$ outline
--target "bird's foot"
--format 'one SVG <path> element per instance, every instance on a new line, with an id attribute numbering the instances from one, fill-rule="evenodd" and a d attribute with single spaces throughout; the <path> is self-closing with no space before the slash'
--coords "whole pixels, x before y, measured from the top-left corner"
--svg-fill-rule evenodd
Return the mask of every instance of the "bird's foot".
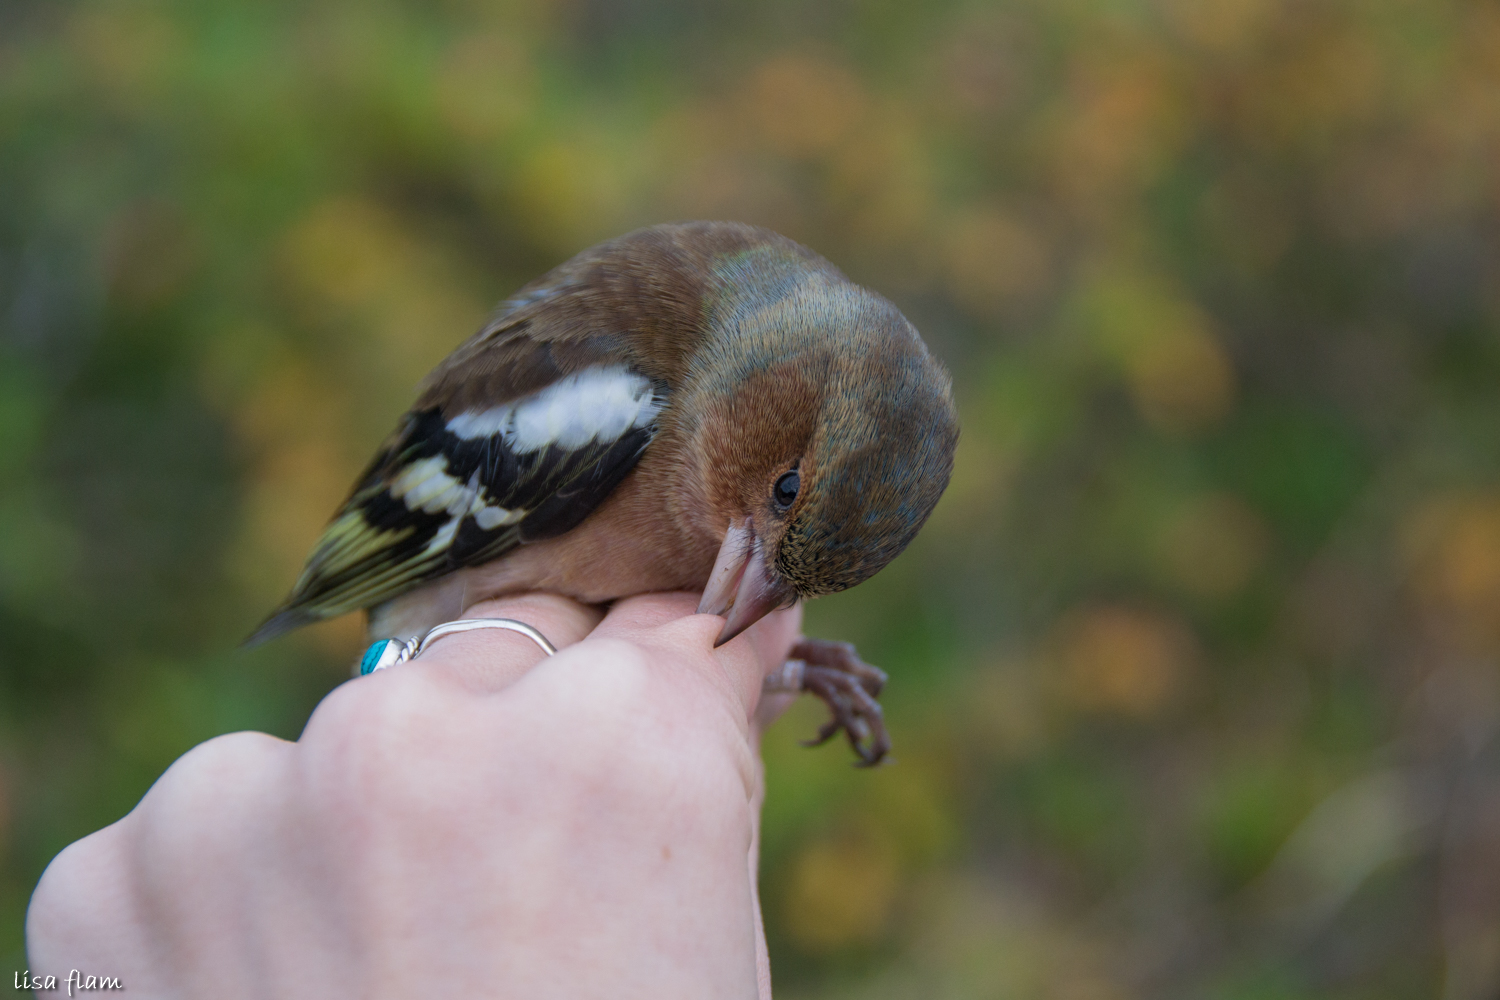
<path id="1" fill-rule="evenodd" d="M 853 644 L 804 638 L 793 647 L 788 660 L 781 669 L 766 678 L 763 689 L 766 693 L 809 692 L 823 700 L 830 710 L 831 718 L 805 746 L 820 746 L 842 730 L 860 760 L 857 766 L 867 767 L 879 764 L 892 747 L 877 698 L 887 681 L 886 673 L 860 660 Z"/>

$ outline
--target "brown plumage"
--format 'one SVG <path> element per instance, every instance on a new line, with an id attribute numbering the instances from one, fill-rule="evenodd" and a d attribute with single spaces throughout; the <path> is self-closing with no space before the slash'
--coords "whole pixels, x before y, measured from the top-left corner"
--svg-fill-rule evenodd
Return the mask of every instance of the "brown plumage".
<path id="1" fill-rule="evenodd" d="M 248 641 L 257 642 L 307 622 L 364 607 L 370 609 L 372 637 L 408 637 L 456 617 L 478 600 L 513 592 L 547 589 L 593 603 L 653 590 L 705 589 L 703 611 L 727 614 L 723 642 L 776 606 L 844 589 L 867 578 L 905 548 L 947 483 L 958 429 L 946 374 L 899 311 L 805 248 L 766 230 L 734 223 L 690 223 L 646 228 L 588 250 L 516 293 L 489 324 L 429 374 L 409 415 L 380 451 L 314 550 L 291 596 Z"/>

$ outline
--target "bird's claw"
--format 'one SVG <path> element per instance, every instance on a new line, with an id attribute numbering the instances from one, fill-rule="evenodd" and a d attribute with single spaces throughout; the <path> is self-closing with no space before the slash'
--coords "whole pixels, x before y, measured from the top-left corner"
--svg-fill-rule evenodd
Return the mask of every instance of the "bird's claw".
<path id="1" fill-rule="evenodd" d="M 812 740 L 804 741 L 805 746 L 820 746 L 842 730 L 859 759 L 857 766 L 867 767 L 879 764 L 889 752 L 891 744 L 883 719 L 883 712 L 877 699 L 887 680 L 885 672 L 861 661 L 852 644 L 804 638 L 791 651 L 788 667 L 800 662 L 800 672 L 784 669 L 775 675 L 777 689 L 786 690 L 794 677 L 797 682 L 795 689 L 815 694 L 828 705 L 832 716 Z"/>

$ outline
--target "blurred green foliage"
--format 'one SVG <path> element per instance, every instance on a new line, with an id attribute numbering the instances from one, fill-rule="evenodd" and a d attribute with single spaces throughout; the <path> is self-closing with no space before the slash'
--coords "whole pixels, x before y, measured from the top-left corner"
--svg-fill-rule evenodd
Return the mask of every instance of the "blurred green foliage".
<path id="1" fill-rule="evenodd" d="M 1500 990 L 1500 80 L 1500 8 L 1478 0 L 936 0 L 439 2 L 0 0 L 0 952 L 21 970 L 23 908 L 43 866 L 65 844 L 123 815 L 175 756 L 214 734 L 250 727 L 292 737 L 359 648 L 359 622 L 338 622 L 248 653 L 234 647 L 287 587 L 322 523 L 425 372 L 513 289 L 584 247 L 639 225 L 676 218 L 742 218 L 806 242 L 900 305 L 954 370 L 965 429 L 952 486 L 922 537 L 882 576 L 809 608 L 810 631 L 853 640 L 894 675 L 887 701 L 899 763 L 870 774 L 850 772 L 846 752 L 797 748 L 820 718 L 801 705 L 770 734 L 763 884 L 778 994 L 789 998 L 1492 997 Z"/>

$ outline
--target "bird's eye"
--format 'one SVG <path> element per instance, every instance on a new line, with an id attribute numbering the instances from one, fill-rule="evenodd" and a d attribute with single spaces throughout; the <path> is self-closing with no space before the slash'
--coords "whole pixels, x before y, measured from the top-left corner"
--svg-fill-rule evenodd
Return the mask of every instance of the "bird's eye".
<path id="1" fill-rule="evenodd" d="M 800 488 L 800 477 L 797 471 L 792 471 L 779 478 L 774 486 L 774 498 L 777 505 L 783 510 L 790 507 L 796 498 Z"/>

